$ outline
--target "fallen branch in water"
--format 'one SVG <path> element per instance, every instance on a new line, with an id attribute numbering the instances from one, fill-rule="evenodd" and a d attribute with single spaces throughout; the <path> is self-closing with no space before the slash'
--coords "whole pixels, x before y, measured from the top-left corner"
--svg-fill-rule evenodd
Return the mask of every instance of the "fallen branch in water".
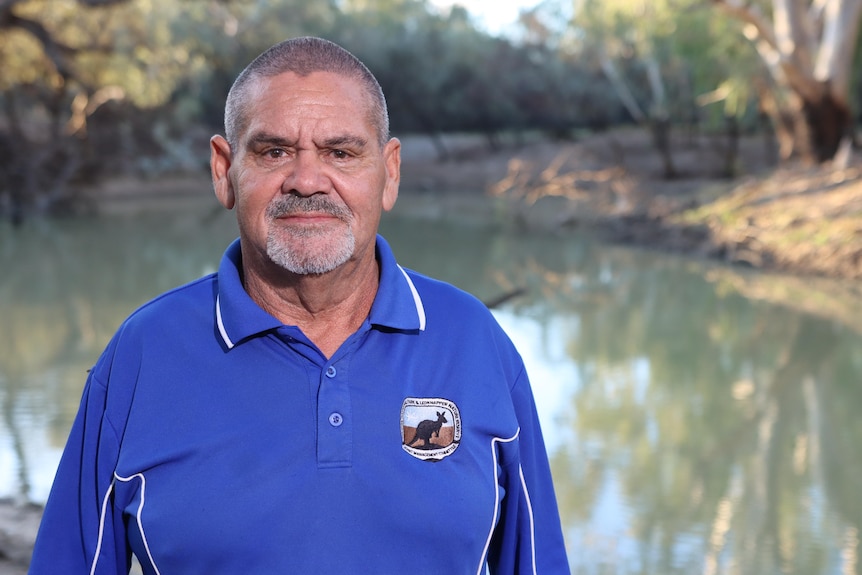
<path id="1" fill-rule="evenodd" d="M 527 290 L 523 287 L 519 287 L 504 293 L 497 297 L 485 302 L 485 305 L 490 309 L 496 308 L 514 298 L 525 294 Z"/>

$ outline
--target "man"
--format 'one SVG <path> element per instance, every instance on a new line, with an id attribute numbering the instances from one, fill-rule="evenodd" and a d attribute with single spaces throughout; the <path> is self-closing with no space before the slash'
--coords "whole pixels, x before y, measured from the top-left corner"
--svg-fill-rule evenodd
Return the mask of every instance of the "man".
<path id="1" fill-rule="evenodd" d="M 211 168 L 216 197 L 228 209 L 236 209 L 240 237 L 226 251 L 217 273 L 163 295 L 136 311 L 120 328 L 93 369 L 48 502 L 33 556 L 30 574 L 127 574 L 133 552 L 147 575 L 368 573 L 394 574 L 569 573 L 548 463 L 527 377 L 520 357 L 486 308 L 469 295 L 398 266 L 387 243 L 376 234 L 381 213 L 394 207 L 399 185 L 400 142 L 389 138 L 385 99 L 374 77 L 355 57 L 336 45 L 314 37 L 283 41 L 258 57 L 237 79 L 226 101 L 225 137 L 211 139 Z"/>

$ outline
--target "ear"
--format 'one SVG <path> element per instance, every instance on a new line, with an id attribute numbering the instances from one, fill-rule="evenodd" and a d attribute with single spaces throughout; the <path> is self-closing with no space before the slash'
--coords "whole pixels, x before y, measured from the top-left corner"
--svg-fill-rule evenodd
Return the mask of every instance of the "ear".
<path id="1" fill-rule="evenodd" d="M 215 135 L 210 139 L 211 153 L 211 158 L 210 162 L 213 185 L 215 194 L 218 200 L 225 208 L 229 210 L 233 208 L 235 204 L 235 193 L 229 177 L 229 171 L 231 164 L 232 157 L 230 145 L 225 138 L 219 135 Z"/>
<path id="2" fill-rule="evenodd" d="M 396 138 L 391 138 L 384 148 L 383 153 L 386 172 L 386 180 L 383 195 L 383 207 L 384 211 L 388 211 L 393 208 L 397 199 L 399 190 L 401 157 L 400 155 L 401 145 L 400 141 Z"/>

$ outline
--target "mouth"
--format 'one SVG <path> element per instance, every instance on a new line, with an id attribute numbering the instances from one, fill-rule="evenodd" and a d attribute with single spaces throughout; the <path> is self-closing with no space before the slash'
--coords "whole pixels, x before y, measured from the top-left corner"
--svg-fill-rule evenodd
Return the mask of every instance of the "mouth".
<path id="1" fill-rule="evenodd" d="M 278 215 L 275 219 L 284 223 L 305 225 L 324 224 L 343 221 L 343 218 L 336 215 L 324 212 L 294 212 Z"/>
<path id="2" fill-rule="evenodd" d="M 306 212 L 293 212 L 281 214 L 276 217 L 276 219 L 295 219 L 302 220 L 325 219 L 340 219 L 336 216 L 326 212 Z"/>

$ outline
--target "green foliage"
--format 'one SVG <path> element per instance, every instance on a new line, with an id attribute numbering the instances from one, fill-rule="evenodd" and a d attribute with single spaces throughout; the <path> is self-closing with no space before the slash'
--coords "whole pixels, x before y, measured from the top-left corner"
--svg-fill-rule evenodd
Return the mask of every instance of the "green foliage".
<path id="1" fill-rule="evenodd" d="M 755 89 L 765 74 L 751 45 L 741 39 L 738 23 L 725 17 L 699 0 L 656 0 L 632 2 L 628 0 L 585 0 L 573 19 L 569 49 L 595 59 L 607 58 L 621 71 L 626 85 L 645 114 L 658 108 L 666 112 L 674 123 L 702 123 L 709 129 L 720 128 L 725 116 L 734 116 L 753 127 L 755 118 L 748 110 L 757 97 Z M 659 67 L 663 94 L 657 95 L 647 76 L 648 61 Z"/>
<path id="2" fill-rule="evenodd" d="M 54 71 L 43 56 L 39 42 L 24 30 L 11 30 L 0 34 L 0 61 L 3 65 L 3 74 L 0 74 L 0 90 L 7 91 L 20 84 L 33 84 L 52 75 Z"/>

